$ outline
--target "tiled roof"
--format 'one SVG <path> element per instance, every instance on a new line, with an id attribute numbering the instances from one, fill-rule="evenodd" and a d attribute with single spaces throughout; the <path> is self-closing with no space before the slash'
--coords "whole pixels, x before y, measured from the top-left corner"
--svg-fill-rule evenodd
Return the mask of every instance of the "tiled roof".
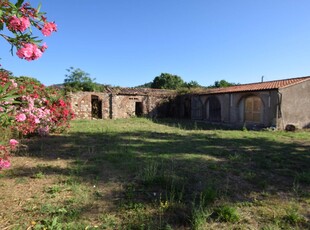
<path id="1" fill-rule="evenodd" d="M 220 88 L 216 88 L 208 89 L 204 92 L 201 92 L 201 94 L 214 94 L 225 93 L 242 92 L 249 91 L 270 90 L 283 88 L 300 83 L 305 81 L 310 80 L 310 76 L 305 77 L 295 78 L 280 80 L 270 81 L 255 83 L 238 85 L 234 86 Z"/>
<path id="2" fill-rule="evenodd" d="M 175 94 L 175 91 L 171 90 L 161 89 L 143 88 L 120 88 L 116 90 L 114 90 L 114 93 L 119 94 L 136 95 L 156 95 L 160 94 L 161 95 Z"/>

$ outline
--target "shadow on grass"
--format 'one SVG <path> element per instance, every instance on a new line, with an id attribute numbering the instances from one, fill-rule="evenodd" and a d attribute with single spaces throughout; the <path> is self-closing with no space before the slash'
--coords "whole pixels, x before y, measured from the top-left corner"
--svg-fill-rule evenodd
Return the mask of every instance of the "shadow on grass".
<path id="1" fill-rule="evenodd" d="M 197 196 L 205 191 L 213 190 L 214 195 L 210 195 L 211 203 L 214 199 L 225 200 L 232 203 L 252 201 L 251 194 L 268 192 L 273 194 L 284 192 L 291 196 L 298 192 L 298 197 L 309 196 L 309 182 L 310 149 L 309 142 L 294 142 L 275 133 L 263 134 L 259 132 L 219 131 L 185 131 L 179 132 L 177 128 L 175 132 L 171 132 L 151 130 L 110 132 L 105 131 L 87 132 L 72 132 L 67 135 L 52 136 L 41 139 L 32 139 L 26 143 L 29 147 L 28 151 L 32 156 L 47 160 L 54 160 L 58 158 L 71 160 L 70 167 L 65 169 L 56 167 L 44 166 L 29 169 L 25 168 L 18 169 L 12 176 L 33 176 L 42 170 L 46 174 L 73 175 L 86 182 L 92 180 L 104 183 L 117 179 L 124 184 L 124 191 L 114 191 L 119 198 L 116 203 L 120 208 L 131 209 L 133 204 L 147 204 L 160 203 L 161 199 L 184 204 L 178 208 L 166 210 L 161 217 L 168 223 L 174 226 L 181 225 L 189 225 L 189 208 Z M 171 122 L 169 126 L 188 130 L 197 129 L 208 129 L 209 126 L 199 127 L 194 122 L 186 122 L 177 127 Z M 145 220 L 158 221 L 158 217 L 151 213 Z"/>
<path id="2" fill-rule="evenodd" d="M 157 124 L 165 125 L 170 127 L 174 127 L 186 130 L 238 130 L 242 129 L 242 127 L 230 125 L 231 124 L 227 124 L 215 122 L 210 122 L 199 120 L 195 121 L 187 119 L 180 119 L 178 120 L 172 119 L 166 118 L 168 119 L 149 119 L 153 122 Z"/>

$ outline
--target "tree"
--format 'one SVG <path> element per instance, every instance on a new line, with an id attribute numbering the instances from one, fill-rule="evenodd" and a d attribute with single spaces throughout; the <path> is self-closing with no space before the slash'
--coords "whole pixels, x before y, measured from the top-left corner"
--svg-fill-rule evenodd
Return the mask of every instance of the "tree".
<path id="1" fill-rule="evenodd" d="M 70 68 L 66 70 L 70 73 L 65 75 L 66 77 L 64 81 L 65 90 L 68 91 L 94 91 L 96 90 L 96 86 L 95 79 L 91 79 L 89 74 L 78 68 L 76 70 L 74 67 L 70 67 Z"/>
<path id="2" fill-rule="evenodd" d="M 144 83 L 146 84 L 136 86 L 135 88 L 151 88 L 152 84 L 152 82 L 147 82 L 149 83 Z"/>
<path id="3" fill-rule="evenodd" d="M 181 77 L 167 73 L 161 73 L 161 75 L 154 78 L 154 79 L 151 85 L 151 88 L 164 89 L 177 89 L 183 87 L 184 87 L 185 83 Z"/>
<path id="4" fill-rule="evenodd" d="M 11 3 L 9 0 L 0 0 L 0 31 L 3 31 L 5 27 L 10 34 L 6 34 L 0 33 L 0 36 L 6 40 L 7 42 L 11 44 L 11 50 L 12 56 L 14 47 L 18 50 L 16 53 L 19 58 L 24 59 L 28 61 L 34 60 L 40 58 L 45 50 L 47 49 L 47 45 L 45 43 L 40 46 L 41 40 L 36 37 L 32 36 L 32 26 L 40 30 L 44 36 L 49 36 L 52 32 L 57 30 L 57 25 L 53 22 L 48 22 L 46 16 L 45 18 L 45 13 L 40 12 L 40 6 L 36 9 L 31 7 L 30 3 L 24 3 L 24 0 L 17 0 L 16 4 Z"/>
<path id="5" fill-rule="evenodd" d="M 194 80 L 191 81 L 187 83 L 186 84 L 187 87 L 190 88 L 198 88 L 202 86 L 200 85 L 199 84 L 197 81 L 192 81 Z"/>
<path id="6" fill-rule="evenodd" d="M 232 83 L 228 82 L 225 80 L 219 80 L 221 81 L 216 81 L 215 80 L 214 85 L 210 85 L 209 88 L 216 88 L 227 87 L 231 86 L 238 85 L 237 83 Z"/>

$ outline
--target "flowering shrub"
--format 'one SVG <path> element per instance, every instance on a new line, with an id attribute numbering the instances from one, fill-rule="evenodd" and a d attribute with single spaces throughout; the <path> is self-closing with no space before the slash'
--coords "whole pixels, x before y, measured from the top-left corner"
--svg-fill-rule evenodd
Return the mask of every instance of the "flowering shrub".
<path id="1" fill-rule="evenodd" d="M 13 54 L 13 47 L 17 47 L 17 56 L 28 61 L 35 60 L 41 57 L 43 53 L 47 48 L 46 44 L 40 45 L 40 40 L 36 37 L 32 36 L 32 32 L 31 25 L 41 31 L 42 35 L 47 36 L 51 35 L 52 32 L 57 31 L 57 25 L 53 22 L 48 22 L 46 16 L 45 18 L 45 13 L 39 12 L 39 6 L 37 10 L 28 3 L 24 3 L 24 0 L 18 0 L 16 4 L 14 4 L 7 0 L 0 0 L 0 31 L 4 30 L 4 26 L 13 34 L 11 35 L 0 34 L 4 39 L 12 45 L 11 51 Z"/>
<path id="2" fill-rule="evenodd" d="M 51 132 L 57 132 L 65 130 L 69 126 L 69 122 L 74 116 L 70 105 L 63 92 L 55 88 L 48 88 L 36 80 L 28 77 L 12 78 L 8 71 L 0 71 L 0 123 L 1 127 L 6 127 L 10 126 L 23 135 L 37 135 L 35 134 L 45 135 Z"/>
<path id="3" fill-rule="evenodd" d="M 70 108 L 70 104 L 60 99 L 60 92 L 54 91 L 52 97 L 48 90 L 41 84 L 33 79 L 23 81 L 26 79 L 13 79 L 8 71 L 0 70 L 0 155 L 4 155 L 0 160 L 0 170 L 4 168 L 10 168 L 9 153 L 15 149 L 18 143 L 15 139 L 11 139 L 7 144 L 7 130 L 13 130 L 25 135 L 35 134 L 46 135 L 52 131 L 61 130 L 68 126 L 68 122 L 74 116 Z M 49 36 L 52 32 L 57 31 L 57 25 L 53 22 L 48 22 L 45 13 L 39 13 L 40 6 L 36 9 L 31 7 L 29 3 L 24 3 L 24 0 L 17 0 L 15 5 L 8 0 L 0 0 L 0 32 L 6 27 L 8 31 L 13 35 L 7 35 L 0 33 L 1 37 L 11 44 L 11 54 L 15 46 L 17 50 L 16 54 L 20 58 L 28 61 L 35 60 L 41 57 L 43 53 L 47 48 L 47 44 L 40 45 L 41 41 L 36 37 L 32 36 L 32 26 L 40 30 L 44 36 Z"/>
<path id="4" fill-rule="evenodd" d="M 1 145 L 0 143 L 0 153 L 2 153 L 3 157 L 4 158 L 0 158 L 0 170 L 5 169 L 10 167 L 11 165 L 9 157 L 10 152 L 16 150 L 16 146 L 20 143 L 17 140 L 13 139 L 12 138 L 9 142 L 9 145 Z"/>
<path id="5" fill-rule="evenodd" d="M 16 129 L 24 135 L 46 135 L 50 132 L 59 132 L 65 130 L 69 125 L 69 121 L 73 118 L 73 114 L 70 103 L 65 99 L 65 95 L 59 90 L 54 88 L 47 88 L 39 82 L 34 79 L 25 77 L 16 78 L 16 81 L 19 85 L 19 89 L 18 93 L 23 96 L 19 97 L 20 105 L 16 107 L 15 119 L 16 123 Z"/>
<path id="6" fill-rule="evenodd" d="M 0 157 L 0 170 L 10 167 L 10 163 L 9 156 L 10 150 L 14 150 L 18 142 L 14 139 L 12 139 L 8 142 L 6 142 L 7 133 L 6 128 L 13 124 L 14 120 L 11 115 L 13 114 L 14 106 L 13 108 L 14 98 L 16 95 L 15 87 L 17 85 L 14 80 L 9 78 L 9 71 L 1 71 L 0 74 L 0 130 L 1 137 L 0 142 L 0 156 L 3 156 L 2 158 Z"/>
<path id="7" fill-rule="evenodd" d="M 61 132 L 69 127 L 69 122 L 74 116 L 69 102 L 62 91 L 54 88 L 47 88 L 35 79 L 24 77 L 15 78 L 11 77 L 8 71 L 0 71 L 0 135 L 2 140 L 8 139 L 7 137 L 3 137 L 5 129 L 10 129 L 14 133 L 25 136 L 39 135 L 44 136 L 52 132 Z M 0 159 L 0 170 L 10 166 L 9 157 L 9 152 L 15 149 L 15 146 L 19 143 L 14 139 L 12 139 L 8 142 L 0 142 L 0 155 L 5 156 Z"/>
<path id="8" fill-rule="evenodd" d="M 13 103 L 18 103 L 13 99 L 18 96 L 17 91 L 17 84 L 14 80 L 10 78 L 10 73 L 7 71 L 3 70 L 1 71 L 0 72 L 0 131 L 2 127 L 3 128 L 7 127 L 12 124 L 12 120 L 14 120 L 11 115 L 14 109 Z"/>

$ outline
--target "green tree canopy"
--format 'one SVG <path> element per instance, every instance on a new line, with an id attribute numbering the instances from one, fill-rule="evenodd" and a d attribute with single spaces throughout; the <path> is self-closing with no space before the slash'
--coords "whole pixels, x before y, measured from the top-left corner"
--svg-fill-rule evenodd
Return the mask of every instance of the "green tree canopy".
<path id="1" fill-rule="evenodd" d="M 185 83 L 181 77 L 167 73 L 161 73 L 161 75 L 154 78 L 153 82 L 151 84 L 151 88 L 164 89 L 177 89 L 185 86 Z"/>
<path id="2" fill-rule="evenodd" d="M 64 81 L 65 90 L 68 91 L 94 91 L 96 90 L 96 86 L 95 79 L 90 78 L 90 75 L 82 70 L 78 68 L 76 69 L 72 67 L 71 66 L 68 70 L 67 68 L 68 74 L 65 75 L 66 77 Z"/>
<path id="3" fill-rule="evenodd" d="M 228 82 L 225 80 L 219 80 L 221 81 L 216 81 L 215 80 L 214 85 L 210 85 L 209 88 L 216 88 L 227 87 L 237 85 L 239 84 L 235 83 Z"/>
<path id="4" fill-rule="evenodd" d="M 190 88 L 198 88 L 203 87 L 196 81 L 192 81 L 194 80 L 191 81 L 187 83 L 186 84 L 187 87 Z"/>
<path id="5" fill-rule="evenodd" d="M 135 88 L 151 88 L 152 84 L 152 82 L 149 82 L 145 83 L 146 84 L 136 86 Z"/>

